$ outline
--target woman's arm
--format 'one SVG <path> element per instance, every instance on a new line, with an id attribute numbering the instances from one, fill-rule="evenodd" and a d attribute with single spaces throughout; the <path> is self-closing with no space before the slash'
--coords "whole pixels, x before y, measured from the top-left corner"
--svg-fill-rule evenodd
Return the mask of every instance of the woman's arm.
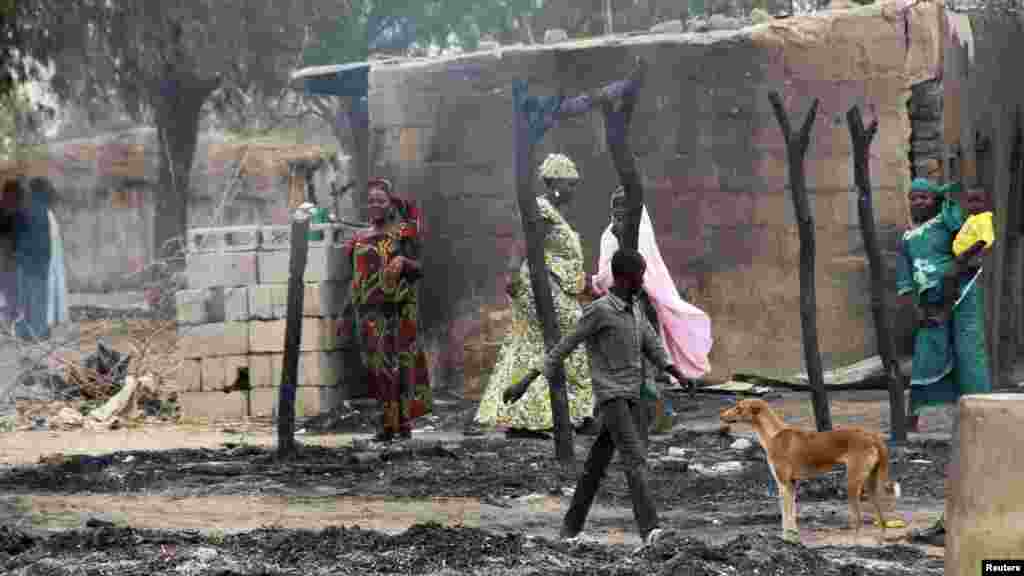
<path id="1" fill-rule="evenodd" d="M 418 225 L 414 222 L 407 222 L 402 224 L 401 235 L 401 250 L 399 255 L 395 259 L 400 272 L 405 275 L 407 279 L 414 282 L 422 278 L 422 269 L 420 258 L 421 247 L 418 232 Z"/>

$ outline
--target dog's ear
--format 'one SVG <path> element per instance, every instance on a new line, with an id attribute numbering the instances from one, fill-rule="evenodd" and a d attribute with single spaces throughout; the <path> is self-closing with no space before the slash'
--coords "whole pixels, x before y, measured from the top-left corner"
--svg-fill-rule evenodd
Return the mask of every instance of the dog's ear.
<path id="1" fill-rule="evenodd" d="M 756 415 L 760 413 L 762 408 L 759 404 L 751 402 L 748 405 L 749 412 L 753 415 Z"/>

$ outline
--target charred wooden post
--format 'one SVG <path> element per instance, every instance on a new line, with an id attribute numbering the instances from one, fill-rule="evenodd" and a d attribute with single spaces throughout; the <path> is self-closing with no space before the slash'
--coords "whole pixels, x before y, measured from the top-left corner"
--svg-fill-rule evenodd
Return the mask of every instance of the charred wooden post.
<path id="1" fill-rule="evenodd" d="M 630 79 L 613 83 L 601 89 L 597 99 L 586 93 L 570 99 L 561 95 L 541 98 L 528 95 L 526 82 L 519 81 L 513 86 L 515 157 L 517 194 L 526 243 L 531 286 L 541 324 L 546 350 L 551 350 L 561 338 L 546 270 L 543 248 L 543 238 L 533 186 L 532 170 L 536 145 L 542 140 L 545 133 L 562 119 L 587 113 L 598 103 L 616 98 L 632 89 L 635 79 Z M 556 458 L 566 466 L 573 462 L 574 454 L 564 371 L 560 365 L 549 382 L 555 437 Z M 516 385 L 521 389 L 530 384 L 527 380 Z"/>
<path id="2" fill-rule="evenodd" d="M 815 120 L 819 101 L 815 99 L 798 133 L 792 133 L 790 122 L 779 92 L 771 92 L 769 98 L 786 143 L 790 185 L 798 226 L 800 242 L 800 310 L 804 352 L 817 429 L 823 431 L 832 429 L 829 405 L 824 383 L 816 320 L 815 263 L 815 242 L 813 217 L 810 212 L 804 168 L 804 159 L 809 143 L 810 133 Z"/>
<path id="3" fill-rule="evenodd" d="M 987 298 L 991 300 L 991 324 L 988 328 L 989 337 L 991 382 L 994 390 L 1006 384 L 1006 369 L 1010 366 L 1007 355 L 1008 350 L 1004 319 L 1008 311 L 1008 299 L 1005 290 L 1008 264 L 1008 243 L 1012 237 L 1008 230 L 1010 220 L 1009 211 L 1014 182 L 1014 170 L 1018 161 L 1015 157 L 1017 134 L 1020 129 L 1019 106 L 999 103 L 993 112 L 994 126 L 994 153 L 992 189 L 995 239 L 991 261 L 991 272 L 984 287 L 988 290 Z"/>
<path id="4" fill-rule="evenodd" d="M 637 251 L 639 240 L 639 229 L 642 216 L 643 200 L 643 188 L 630 143 L 630 130 L 637 94 L 646 79 L 647 65 L 644 60 L 639 59 L 629 79 L 609 86 L 601 105 L 606 118 L 606 139 L 611 157 L 625 192 L 626 213 L 623 248 Z"/>
<path id="5" fill-rule="evenodd" d="M 535 136 L 536 128 L 532 129 L 527 113 L 529 101 L 525 93 L 525 85 L 518 85 L 514 93 L 515 115 L 514 122 L 516 185 L 518 200 L 526 244 L 531 286 L 541 324 L 546 350 L 552 349 L 560 339 L 560 333 L 555 314 L 553 299 L 547 278 L 543 247 L 543 238 L 536 200 L 532 185 L 532 167 L 534 163 L 535 145 L 539 138 Z M 564 371 L 560 366 L 549 382 L 555 440 L 556 459 L 565 464 L 571 463 L 574 455 Z"/>
<path id="6" fill-rule="evenodd" d="M 905 379 L 896 360 L 891 337 L 885 287 L 885 272 L 881 257 L 874 217 L 870 174 L 869 155 L 870 147 L 878 128 L 877 118 L 865 129 L 860 109 L 856 105 L 847 112 L 847 121 L 853 145 L 854 177 L 858 192 L 858 212 L 861 231 L 868 259 L 871 279 L 871 305 L 878 348 L 888 380 L 890 407 L 891 442 L 904 443 L 907 438 L 905 419 L 904 398 Z"/>
<path id="7" fill-rule="evenodd" d="M 296 210 L 293 214 L 291 227 L 288 293 L 286 316 L 284 359 L 279 397 L 277 430 L 278 434 L 278 455 L 282 458 L 288 458 L 294 454 L 296 448 L 294 436 L 295 428 L 295 402 L 298 373 L 299 350 L 301 339 L 301 329 L 304 294 L 304 286 L 303 279 L 307 258 L 309 220 L 310 214 L 304 210 Z"/>

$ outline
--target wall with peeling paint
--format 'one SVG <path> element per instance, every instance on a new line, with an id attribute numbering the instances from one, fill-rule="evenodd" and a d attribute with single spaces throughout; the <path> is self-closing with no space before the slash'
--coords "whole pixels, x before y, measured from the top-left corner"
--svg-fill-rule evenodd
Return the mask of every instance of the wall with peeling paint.
<path id="1" fill-rule="evenodd" d="M 907 100 L 913 84 L 936 77 L 941 69 L 941 6 L 930 2 L 886 2 L 877 5 L 773 22 L 736 32 L 616 37 L 548 46 L 513 47 L 442 61 L 420 61 L 374 67 L 371 78 L 372 171 L 395 178 L 398 190 L 421 203 L 426 219 L 421 321 L 432 348 L 436 384 L 473 393 L 485 382 L 506 303 L 503 291 L 508 271 L 517 265 L 523 246 L 514 190 L 511 89 L 514 80 L 529 80 L 532 94 L 576 93 L 624 76 L 637 55 L 651 62 L 650 78 L 634 118 L 632 140 L 644 178 L 646 195 L 665 261 L 689 300 L 711 313 L 716 341 L 712 355 L 715 376 L 726 377 L 737 370 L 789 375 L 801 370 L 797 228 L 788 191 L 784 144 L 767 97 L 771 90 L 781 91 L 796 124 L 816 97 L 822 100 L 806 166 L 816 223 L 818 312 L 821 346 L 826 365 L 858 360 L 875 353 L 866 259 L 863 252 L 852 182 L 851 144 L 844 114 L 854 103 L 881 122 L 871 159 L 877 217 L 891 276 L 896 243 L 907 220 L 904 192 L 909 181 Z M 618 179 L 606 151 L 599 112 L 553 128 L 538 151 L 537 163 L 549 152 L 565 152 L 579 164 L 583 179 L 568 218 L 582 235 L 588 270 L 595 269 L 600 234 L 608 219 L 608 197 Z M 905 342 L 908 331 L 903 325 L 897 338 Z"/>

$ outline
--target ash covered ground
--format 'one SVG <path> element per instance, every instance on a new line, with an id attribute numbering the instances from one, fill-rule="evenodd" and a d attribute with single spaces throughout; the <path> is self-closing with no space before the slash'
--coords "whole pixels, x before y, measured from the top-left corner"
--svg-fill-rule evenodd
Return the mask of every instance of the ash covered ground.
<path id="1" fill-rule="evenodd" d="M 941 573 L 942 561 L 907 543 L 852 547 L 790 545 L 777 538 L 780 522 L 777 499 L 770 491 L 770 473 L 759 446 L 736 447 L 736 435 L 706 427 L 651 439 L 651 485 L 666 528 L 676 531 L 655 547 L 637 552 L 633 546 L 591 542 L 572 546 L 532 534 L 528 527 L 510 532 L 420 523 L 397 535 L 344 526 L 317 531 L 274 528 L 227 534 L 148 530 L 96 522 L 95 527 L 50 533 L 7 524 L 0 531 L 0 572 L 18 575 L 96 574 L 204 574 L 237 575 L 306 574 L 768 574 L 886 574 Z M 103 455 L 51 457 L 35 465 L 0 468 L 0 489 L 9 494 L 162 494 L 185 498 L 215 495 L 321 495 L 420 499 L 442 497 L 476 498 L 486 506 L 511 508 L 530 495 L 565 496 L 575 483 L 574 470 L 564 470 L 553 460 L 551 441 L 485 437 L 442 442 L 416 440 L 384 449 L 360 443 L 344 448 L 303 447 L 295 459 L 281 462 L 272 450 L 235 443 L 216 450 L 129 451 Z M 904 501 L 941 505 L 944 469 L 949 457 L 948 441 L 913 442 L 893 455 L 893 477 L 903 484 Z M 845 528 L 845 474 L 840 470 L 800 485 L 801 527 Z M 623 475 L 612 471 L 598 497 L 597 505 L 623 510 L 623 528 L 630 531 L 628 490 Z M 592 437 L 577 438 L 577 468 L 581 465 Z M 723 539 L 694 538 L 707 528 L 729 536 Z M 814 504 L 831 505 L 827 515 L 815 511 Z"/>
<path id="2" fill-rule="evenodd" d="M 824 548 L 813 550 L 769 536 L 740 536 L 721 546 L 711 546 L 691 538 L 667 537 L 653 547 L 638 551 L 623 546 L 573 545 L 515 534 L 500 535 L 472 528 L 448 528 L 435 525 L 416 525 L 396 536 L 353 528 L 331 528 L 320 531 L 286 531 L 269 529 L 213 538 L 194 533 L 146 531 L 120 527 L 70 531 L 39 538 L 14 529 L 0 527 L 0 566 L 10 575 L 121 574 L 204 574 L 232 576 L 332 574 L 343 575 L 409 574 L 624 575 L 784 574 L 788 576 L 882 574 L 937 573 L 942 570 L 941 562 L 913 548 L 896 545 L 859 551 L 875 560 L 868 566 L 850 561 L 851 551 Z"/>

